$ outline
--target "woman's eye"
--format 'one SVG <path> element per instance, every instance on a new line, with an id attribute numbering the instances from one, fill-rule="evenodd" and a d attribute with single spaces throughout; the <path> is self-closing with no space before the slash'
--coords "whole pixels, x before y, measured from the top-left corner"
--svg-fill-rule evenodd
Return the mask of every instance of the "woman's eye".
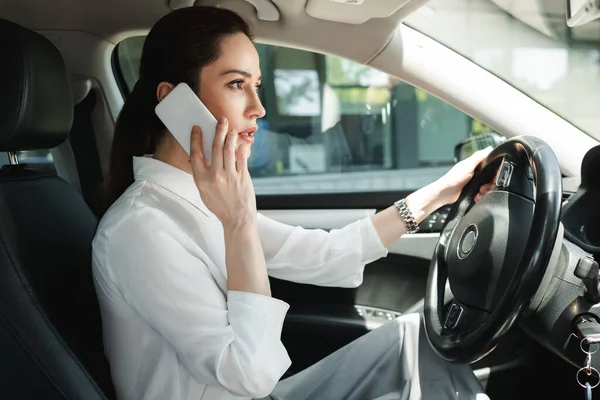
<path id="1" fill-rule="evenodd" d="M 233 88 L 237 90 L 244 90 L 244 86 L 245 82 L 242 80 L 235 80 L 237 81 L 230 82 L 229 85 Z M 255 89 L 257 92 L 261 89 L 262 85 L 263 84 L 257 84 L 255 85 Z"/>
<path id="2" fill-rule="evenodd" d="M 241 80 L 237 80 L 237 81 L 230 82 L 229 85 L 235 89 L 239 90 L 243 90 L 243 83 L 245 83 Z"/>

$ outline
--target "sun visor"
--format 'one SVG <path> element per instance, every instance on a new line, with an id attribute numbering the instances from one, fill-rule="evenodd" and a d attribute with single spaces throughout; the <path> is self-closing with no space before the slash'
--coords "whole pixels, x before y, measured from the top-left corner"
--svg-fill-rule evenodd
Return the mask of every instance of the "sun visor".
<path id="1" fill-rule="evenodd" d="M 386 18 L 397 13 L 400 9 L 407 8 L 407 14 L 415 10 L 429 1 L 427 0 L 308 0 L 306 6 L 306 13 L 311 17 L 329 21 L 351 24 L 361 24 L 373 18 Z"/>
<path id="2" fill-rule="evenodd" d="M 256 11 L 258 20 L 269 21 L 277 21 L 280 19 L 280 15 L 279 11 L 273 2 L 269 0 L 242 0 L 253 5 Z M 218 5 L 219 1 L 204 0 L 169 0 L 169 7 L 173 10 L 198 5 Z"/>

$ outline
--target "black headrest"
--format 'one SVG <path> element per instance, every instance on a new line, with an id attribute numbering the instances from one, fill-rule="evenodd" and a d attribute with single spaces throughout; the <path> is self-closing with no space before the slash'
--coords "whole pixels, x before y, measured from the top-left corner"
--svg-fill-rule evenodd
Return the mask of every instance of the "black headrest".
<path id="1" fill-rule="evenodd" d="M 0 75 L 2 82 L 0 93 L 0 151 L 10 151 L 44 149 L 49 149 L 58 145 L 66 139 L 70 131 L 73 120 L 73 104 L 69 78 L 64 60 L 56 47 L 46 38 L 30 30 L 9 21 L 0 19 L 0 45 L 2 56 L 0 64 Z"/>

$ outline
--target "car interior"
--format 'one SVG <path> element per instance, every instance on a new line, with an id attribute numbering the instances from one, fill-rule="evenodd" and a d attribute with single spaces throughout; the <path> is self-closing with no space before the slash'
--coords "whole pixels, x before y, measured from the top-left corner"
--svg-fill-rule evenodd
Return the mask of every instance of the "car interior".
<path id="1" fill-rule="evenodd" d="M 285 377 L 293 376 L 341 347 L 402 314 L 421 313 L 429 342 L 441 359 L 470 364 L 491 399 L 525 399 L 532 395 L 570 399 L 584 396 L 585 380 L 594 388 L 600 383 L 600 356 L 592 355 L 600 340 L 600 269 L 594 257 L 600 254 L 600 214 L 598 210 L 600 154 L 600 21 L 584 18 L 565 0 L 458 0 L 110 0 L 4 0 L 0 6 L 0 73 L 3 79 L 0 101 L 0 395 L 4 399 L 115 399 L 102 341 L 102 325 L 91 272 L 91 243 L 103 211 L 101 201 L 115 120 L 136 79 L 144 37 L 159 18 L 177 8 L 207 5 L 230 8 L 252 23 L 264 82 L 260 96 L 268 115 L 260 122 L 250 163 L 259 212 L 282 222 L 310 229 L 332 230 L 371 215 L 439 177 L 475 150 L 491 145 L 495 147 L 456 202 L 433 212 L 418 228 L 389 247 L 389 255 L 366 266 L 363 284 L 356 288 L 319 287 L 271 278 L 272 295 L 290 304 L 281 336 L 293 362 Z M 479 185 L 493 179 L 496 188 L 475 205 L 473 199 Z M 542 73 L 538 63 L 555 72 Z"/>

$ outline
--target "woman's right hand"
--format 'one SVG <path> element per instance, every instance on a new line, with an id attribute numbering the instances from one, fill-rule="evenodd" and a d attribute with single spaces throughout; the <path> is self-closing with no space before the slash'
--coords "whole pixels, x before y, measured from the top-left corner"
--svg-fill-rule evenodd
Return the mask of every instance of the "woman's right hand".
<path id="1" fill-rule="evenodd" d="M 202 142 L 202 133 L 200 127 L 194 126 L 192 130 L 190 162 L 195 182 L 202 200 L 207 207 L 221 222 L 226 227 L 233 227 L 254 222 L 256 217 L 256 203 L 254 190 L 248 169 L 249 150 L 246 145 L 239 146 L 236 152 L 236 146 L 238 135 L 237 130 L 229 129 L 228 119 L 220 118 L 217 124 L 212 150 L 212 164 L 208 165 L 203 155 Z"/>

